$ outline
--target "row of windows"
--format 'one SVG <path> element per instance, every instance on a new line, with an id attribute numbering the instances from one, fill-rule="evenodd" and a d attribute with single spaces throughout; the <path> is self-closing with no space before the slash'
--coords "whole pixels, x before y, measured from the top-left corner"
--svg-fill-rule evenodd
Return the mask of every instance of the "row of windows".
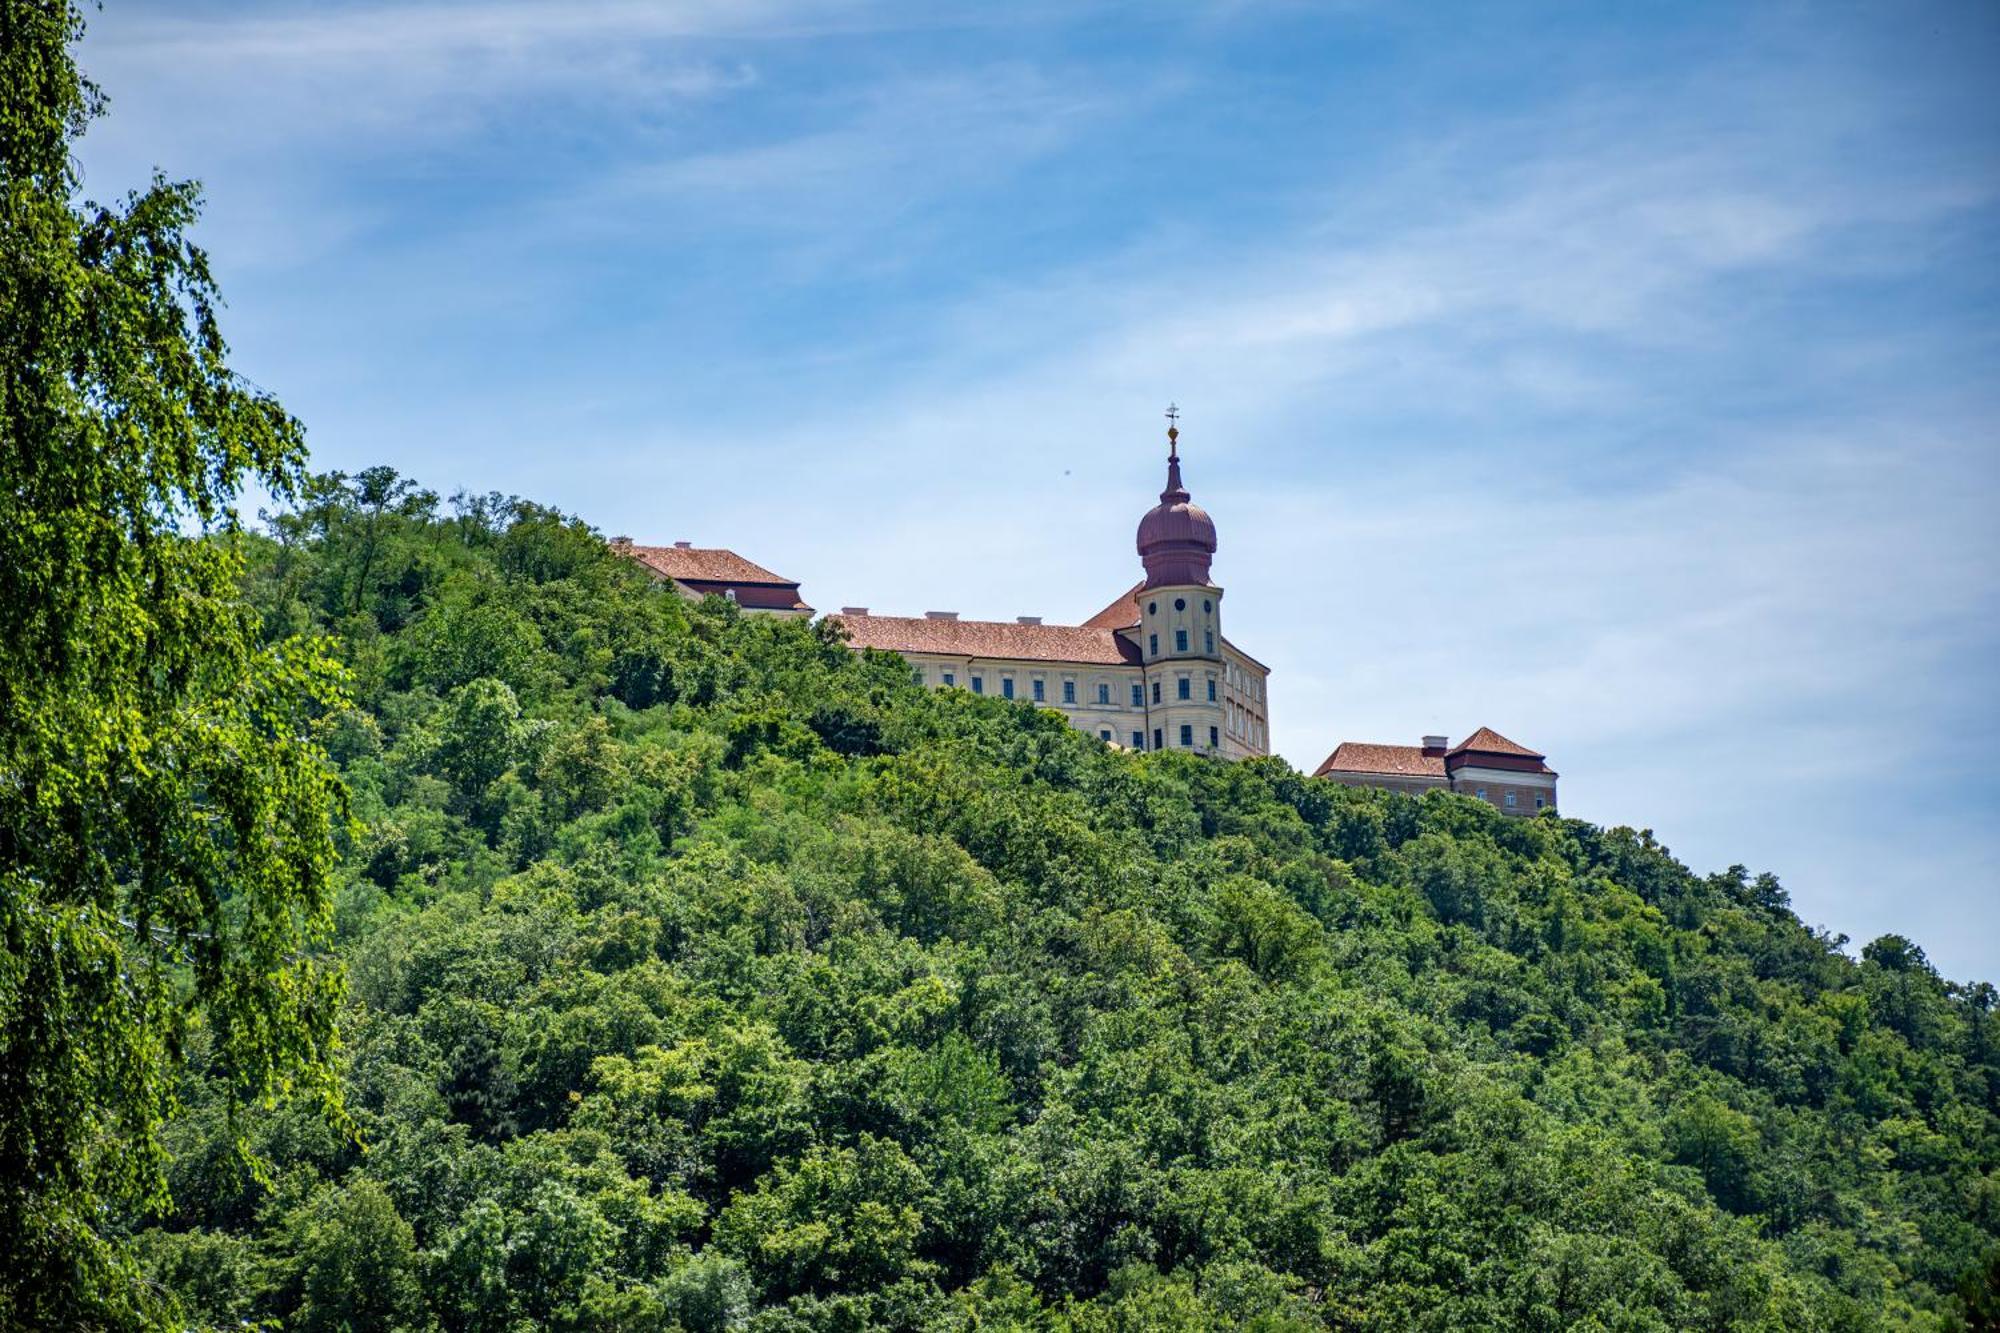
<path id="1" fill-rule="evenodd" d="M 1178 628 L 1173 631 L 1176 654 L 1189 652 L 1189 632 L 1184 628 Z M 1157 632 L 1148 634 L 1148 657 L 1156 657 L 1160 655 L 1159 636 Z M 1213 629 L 1204 629 L 1204 652 L 1213 656 L 1215 649 Z"/>
<path id="2" fill-rule="evenodd" d="M 1239 689 L 1253 700 L 1261 700 L 1263 696 L 1263 688 L 1261 678 L 1234 662 L 1225 663 L 1225 678 L 1228 684 Z"/>
<path id="3" fill-rule="evenodd" d="M 1077 704 L 1077 683 L 1071 678 L 1061 682 L 1061 702 L 1066 705 Z M 1184 701 L 1193 699 L 1191 677 L 1183 675 L 1176 679 L 1176 698 Z M 1109 707 L 1112 702 L 1112 685 L 1100 681 L 1095 687 L 1096 704 Z M 1046 702 L 1046 680 L 1037 676 L 1030 681 L 1032 700 L 1037 703 Z M 1135 708 L 1145 707 L 1145 693 L 1142 683 L 1130 683 L 1130 705 Z M 1010 700 L 1016 698 L 1016 679 L 1009 674 L 1001 677 L 1001 697 Z M 972 693 L 984 695 L 985 679 L 982 674 L 970 674 L 967 685 Z M 1211 675 L 1205 682 L 1207 702 L 1218 701 L 1218 683 Z M 939 683 L 946 688 L 956 686 L 956 672 L 942 669 L 939 674 Z M 1162 704 L 1162 682 L 1156 678 L 1152 683 L 1151 697 L 1154 704 Z M 916 667 L 915 674 L 918 684 L 924 683 L 924 668 Z"/>
<path id="4" fill-rule="evenodd" d="M 1510 789 L 1504 792 L 1503 797 L 1504 807 L 1508 809 L 1519 809 L 1519 792 Z M 1534 809 L 1541 810 L 1547 807 L 1547 797 L 1537 793 L 1534 797 Z M 1488 800 L 1488 790 L 1484 787 L 1477 787 L 1474 794 L 1481 800 Z"/>
<path id="5" fill-rule="evenodd" d="M 1191 749 L 1195 743 L 1193 724 L 1180 724 L 1178 731 L 1179 746 Z M 1152 734 L 1153 749 L 1165 749 L 1164 728 L 1154 728 Z M 1145 748 L 1143 732 L 1135 730 L 1131 733 L 1132 749 L 1141 750 Z M 1218 727 L 1210 726 L 1208 730 L 1208 746 L 1212 749 L 1219 747 Z M 1099 737 L 1108 742 L 1113 738 L 1110 728 L 1100 728 Z"/>

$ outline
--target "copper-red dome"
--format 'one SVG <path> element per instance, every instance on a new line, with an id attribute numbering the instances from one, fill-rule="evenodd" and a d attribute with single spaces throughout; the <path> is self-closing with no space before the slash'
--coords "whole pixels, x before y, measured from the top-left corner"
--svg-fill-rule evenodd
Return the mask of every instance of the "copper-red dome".
<path id="1" fill-rule="evenodd" d="M 1141 518 L 1135 543 L 1147 573 L 1146 587 L 1208 584 L 1210 563 L 1218 545 L 1214 522 L 1203 508 L 1193 503 L 1181 480 L 1177 447 L 1170 453 L 1167 485 L 1157 505 Z M 1170 432 L 1170 446 L 1177 446 L 1177 430 Z"/>

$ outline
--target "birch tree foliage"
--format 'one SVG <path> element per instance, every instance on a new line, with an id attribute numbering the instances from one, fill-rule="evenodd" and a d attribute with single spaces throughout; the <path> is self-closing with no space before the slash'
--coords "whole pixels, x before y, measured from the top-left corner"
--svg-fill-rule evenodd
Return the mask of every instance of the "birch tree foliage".
<path id="1" fill-rule="evenodd" d="M 340 697 L 341 674 L 314 639 L 263 644 L 239 593 L 242 557 L 231 501 L 247 478 L 287 496 L 303 474 L 302 430 L 272 397 L 229 371 L 208 259 L 186 236 L 200 203 L 195 185 L 159 177 L 111 205 L 82 202 L 74 146 L 104 101 L 72 59 L 82 14 L 64 0 L 10 0 L 0 8 L 0 1254 L 0 1326 L 94 1327 L 145 1322 L 150 1314 L 105 1220 L 165 1204 L 160 1126 L 174 1109 L 179 1070 L 195 1057 L 228 1087 L 231 1112 L 284 1095 L 302 1095 L 339 1114 L 330 1056 L 340 979 L 322 953 L 344 794 L 313 732 Z"/>

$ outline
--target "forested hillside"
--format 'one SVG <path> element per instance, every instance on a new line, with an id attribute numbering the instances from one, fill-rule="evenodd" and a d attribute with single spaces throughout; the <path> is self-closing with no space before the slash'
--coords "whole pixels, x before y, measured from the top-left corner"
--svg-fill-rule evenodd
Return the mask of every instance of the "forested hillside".
<path id="1" fill-rule="evenodd" d="M 1546 816 L 1523 822 L 1445 793 L 1411 799 L 1320 784 L 1273 760 L 1234 765 L 1112 751 L 1032 706 L 917 689 L 897 658 L 853 655 L 826 628 L 687 603 L 643 578 L 578 521 L 499 497 L 440 500 L 382 470 L 319 480 L 251 546 L 248 589 L 269 643 L 325 632 L 351 673 L 352 708 L 326 711 L 322 736 L 353 794 L 336 903 L 345 1129 L 305 1102 L 242 1117 L 262 1178 L 233 1152 L 224 1078 L 196 1027 L 180 1111 L 167 1127 L 171 1209 L 129 1225 L 144 1271 L 199 1325 L 280 1319 L 285 1329 L 829 1330 L 871 1328 L 1799 1329 L 1946 1328 L 1990 1318 L 2000 1099 L 1993 988 L 1943 982 L 1909 940 L 1877 939 L 1854 962 L 1796 918 L 1770 876 L 1691 874 L 1646 834 Z"/>

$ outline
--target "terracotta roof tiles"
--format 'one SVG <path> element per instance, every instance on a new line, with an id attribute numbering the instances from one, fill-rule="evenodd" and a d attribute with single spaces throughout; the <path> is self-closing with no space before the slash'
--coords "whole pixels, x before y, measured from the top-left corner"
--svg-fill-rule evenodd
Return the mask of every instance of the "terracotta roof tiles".
<path id="1" fill-rule="evenodd" d="M 1145 583 L 1141 580 L 1099 612 L 1084 622 L 1084 627 L 1119 629 L 1133 628 L 1141 622 L 1137 601 L 1138 594 L 1144 589 Z"/>
<path id="2" fill-rule="evenodd" d="M 756 564 L 725 548 L 703 548 L 668 546 L 649 546 L 633 544 L 626 548 L 634 559 L 660 575 L 682 581 L 739 584 L 766 584 L 798 587 L 797 581 L 788 579 Z"/>
<path id="3" fill-rule="evenodd" d="M 1370 743 L 1343 741 L 1315 772 L 1315 777 L 1337 772 L 1445 780 L 1446 772 L 1442 756 L 1426 755 L 1421 746 Z"/>
<path id="4" fill-rule="evenodd" d="M 844 626 L 854 647 L 966 657 L 1003 658 L 1109 665 L 1138 664 L 1138 648 L 1103 626 L 1064 626 L 919 617 L 844 614 L 833 618 Z"/>
<path id="5" fill-rule="evenodd" d="M 1483 726 L 1448 751 L 1454 755 L 1470 751 L 1492 754 L 1504 754 L 1540 760 L 1547 756 L 1517 744 L 1488 727 Z"/>

